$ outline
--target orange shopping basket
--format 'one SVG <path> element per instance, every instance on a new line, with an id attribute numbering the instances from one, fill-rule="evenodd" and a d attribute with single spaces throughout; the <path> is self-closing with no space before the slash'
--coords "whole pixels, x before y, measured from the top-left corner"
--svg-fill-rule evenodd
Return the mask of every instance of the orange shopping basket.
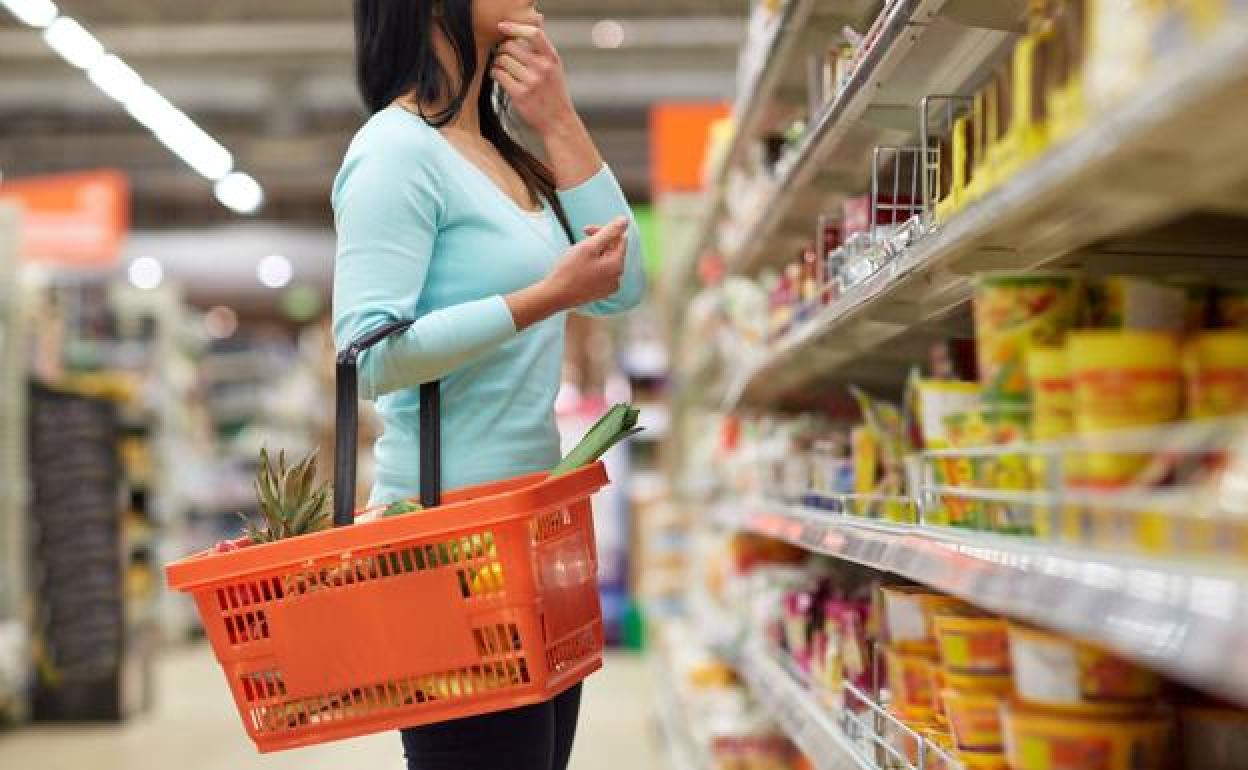
<path id="1" fill-rule="evenodd" d="M 192 594 L 210 642 L 226 676 L 245 728 L 261 752 L 284 750 L 393 729 L 418 726 L 543 702 L 565 691 L 601 667 L 603 637 L 590 497 L 609 482 L 601 462 L 553 480 L 541 474 L 450 492 L 440 500 L 438 383 L 421 386 L 421 499 L 429 510 L 352 526 L 358 417 L 357 364 L 360 353 L 411 323 L 395 323 L 359 341 L 338 357 L 334 529 L 288 540 L 225 552 L 205 552 L 165 567 L 170 587 Z"/>

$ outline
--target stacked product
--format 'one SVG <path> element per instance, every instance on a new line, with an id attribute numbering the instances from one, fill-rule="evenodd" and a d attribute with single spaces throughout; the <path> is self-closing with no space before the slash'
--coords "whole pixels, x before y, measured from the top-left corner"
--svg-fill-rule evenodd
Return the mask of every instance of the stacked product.
<path id="1" fill-rule="evenodd" d="M 1053 538 L 1103 547 L 1128 547 L 1155 553 L 1173 547 L 1212 553 L 1237 546 L 1238 538 L 1219 538 L 1212 525 L 1161 512 L 1118 511 L 1090 505 L 1051 506 L 984 502 L 972 496 L 959 497 L 958 488 L 1014 492 L 1034 488 L 1098 492 L 1197 485 L 1215 478 L 1225 459 L 1212 449 L 1193 458 L 1156 451 L 1159 439 L 1122 446 L 1123 431 L 1146 430 L 1185 420 L 1218 420 L 1248 413 L 1248 327 L 1243 326 L 1244 288 L 1120 277 L 1091 280 L 1076 272 L 982 274 L 976 281 L 975 315 L 980 377 L 978 385 L 961 383 L 958 400 L 919 390 L 917 401 L 922 422 L 944 432 L 939 443 L 927 442 L 926 449 L 968 449 L 966 456 L 946 453 L 930 460 L 937 488 L 947 493 L 924 512 L 929 523 Z M 1039 441 L 1053 450 L 1021 448 L 1019 454 L 978 452 L 979 447 L 1021 444 Z"/>
<path id="2" fill-rule="evenodd" d="M 1220 770 L 1238 766 L 1236 752 L 1248 739 L 1244 711 L 1210 702 L 1190 701 L 1175 688 L 1173 697 L 1162 698 L 1163 683 L 1157 676 L 1111 654 L 1096 645 L 1019 624 L 983 612 L 953 598 L 919 588 L 883 588 L 888 645 L 888 685 L 894 713 L 914 732 L 936 745 L 951 747 L 966 770 L 1051 770 L 1095 767 L 1110 770 L 1161 770 L 1165 768 Z M 895 748 L 913 753 L 902 739 Z"/>
<path id="3" fill-rule="evenodd" d="M 120 718 L 128 709 L 125 688 L 128 638 L 122 553 L 121 464 L 118 453 L 119 429 L 115 407 L 104 401 L 36 388 L 32 391 L 30 421 L 31 512 L 35 541 L 33 564 L 39 621 L 35 630 L 38 668 L 34 707 L 36 718 L 59 719 Z"/>

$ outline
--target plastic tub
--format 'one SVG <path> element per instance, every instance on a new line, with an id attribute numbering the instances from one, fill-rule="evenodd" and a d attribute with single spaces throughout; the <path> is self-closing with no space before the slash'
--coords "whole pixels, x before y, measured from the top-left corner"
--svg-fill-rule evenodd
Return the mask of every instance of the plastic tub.
<path id="1" fill-rule="evenodd" d="M 1032 709 L 1010 703 L 1002 711 L 1007 760 L 1012 770 L 1164 770 L 1170 766 L 1167 761 L 1170 720 L 1159 716 L 1132 719 L 1084 718 Z"/>
<path id="2" fill-rule="evenodd" d="M 956 753 L 957 758 L 966 770 L 1010 770 L 1005 754 L 998 752 L 982 752 L 961 750 Z"/>
<path id="3" fill-rule="evenodd" d="M 884 607 L 885 621 L 891 646 L 897 651 L 928 656 L 934 658 L 936 654 L 935 637 L 932 624 L 934 616 L 941 612 L 956 608 L 963 608 L 970 606 L 964 601 L 920 587 L 889 586 L 881 588 Z"/>
<path id="4" fill-rule="evenodd" d="M 949 672 L 964 674 L 995 675 L 1007 674 L 1011 668 L 1008 646 L 1008 623 L 1004 619 L 969 613 L 937 614 L 932 621 L 941 661 Z"/>
<path id="5" fill-rule="evenodd" d="M 1129 714 L 1150 708 L 1159 690 L 1159 680 L 1155 675 L 1116 656 L 1095 645 L 1011 623 L 1009 627 L 1009 642 L 1016 692 L 1020 700 L 1035 706 L 1084 714 Z"/>
<path id="6" fill-rule="evenodd" d="M 886 653 L 887 680 L 894 704 L 910 718 L 931 721 L 935 719 L 937 712 L 936 704 L 939 691 L 936 675 L 938 667 L 925 657 L 902 653 L 889 649 Z"/>
<path id="7" fill-rule="evenodd" d="M 1202 333 L 1191 340 L 1185 350 L 1185 366 L 1188 386 L 1187 403 L 1190 416 L 1197 419 L 1229 416 L 1248 412 L 1248 332 L 1235 329 Z"/>
<path id="8" fill-rule="evenodd" d="M 966 693 L 946 688 L 941 693 L 943 707 L 957 748 L 972 751 L 998 751 L 1004 746 L 1000 715 L 1004 699 L 996 694 Z"/>

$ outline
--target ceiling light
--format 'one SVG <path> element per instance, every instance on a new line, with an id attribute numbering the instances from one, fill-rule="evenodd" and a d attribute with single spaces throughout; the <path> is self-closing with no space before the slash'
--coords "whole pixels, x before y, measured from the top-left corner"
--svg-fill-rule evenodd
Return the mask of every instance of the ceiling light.
<path id="1" fill-rule="evenodd" d="M 93 35 L 74 19 L 67 17 L 59 17 L 44 30 L 43 37 L 49 46 L 71 65 L 80 69 L 89 69 L 105 56 L 105 48 Z"/>
<path id="2" fill-rule="evenodd" d="M 158 288 L 163 281 L 164 274 L 163 267 L 159 261 L 151 257 L 140 257 L 133 260 L 128 267 L 128 277 L 132 285 L 141 290 L 152 290 Z"/>
<path id="3" fill-rule="evenodd" d="M 55 20 L 59 14 L 57 7 L 51 0 L 0 0 L 0 4 L 5 7 L 24 24 L 38 28 L 45 28 Z"/>
<path id="4" fill-rule="evenodd" d="M 232 308 L 224 306 L 216 306 L 207 311 L 203 320 L 205 330 L 208 335 L 215 339 L 228 339 L 236 333 L 239 325 L 238 315 Z"/>
<path id="5" fill-rule="evenodd" d="M 595 47 L 603 49 L 617 49 L 624 45 L 625 39 L 625 30 L 622 24 L 618 21 L 610 19 L 605 19 L 594 24 L 591 30 L 591 41 Z"/>
<path id="6" fill-rule="evenodd" d="M 215 193 L 218 200 L 221 204 L 238 213 L 249 214 L 255 213 L 263 203 L 264 199 L 263 190 L 255 180 L 247 174 L 235 171 L 225 176 L 218 181 L 215 187 Z"/>
<path id="7" fill-rule="evenodd" d="M 293 267 L 291 263 L 286 257 L 278 255 L 271 255 L 263 258 L 257 266 L 257 277 L 264 286 L 274 289 L 284 288 L 290 283 L 293 277 Z"/>
<path id="8" fill-rule="evenodd" d="M 143 86 L 142 78 L 121 59 L 109 53 L 88 70 L 88 77 L 94 85 L 115 101 L 123 105 L 132 100 Z"/>

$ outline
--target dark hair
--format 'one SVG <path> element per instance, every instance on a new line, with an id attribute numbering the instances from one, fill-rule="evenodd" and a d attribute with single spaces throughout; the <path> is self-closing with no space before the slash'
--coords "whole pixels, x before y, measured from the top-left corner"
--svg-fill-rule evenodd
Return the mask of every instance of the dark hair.
<path id="1" fill-rule="evenodd" d="M 472 14 L 472 0 L 354 0 L 357 81 L 364 101 L 370 113 L 380 112 L 399 98 L 411 94 L 419 104 L 447 104 L 439 113 L 421 115 L 433 128 L 442 128 L 455 118 L 464 106 L 468 88 L 482 63 L 478 61 Z M 488 75 L 483 82 L 478 103 L 481 132 L 520 176 L 534 200 L 545 199 L 551 206 L 567 231 L 567 218 L 557 197 L 554 176 L 549 168 L 510 135 L 502 118 L 506 110 L 505 96 Z M 435 25 L 445 36 L 455 56 L 457 71 L 452 75 L 437 56 L 434 43 Z M 484 64 L 487 74 L 492 64 L 493 52 Z"/>

